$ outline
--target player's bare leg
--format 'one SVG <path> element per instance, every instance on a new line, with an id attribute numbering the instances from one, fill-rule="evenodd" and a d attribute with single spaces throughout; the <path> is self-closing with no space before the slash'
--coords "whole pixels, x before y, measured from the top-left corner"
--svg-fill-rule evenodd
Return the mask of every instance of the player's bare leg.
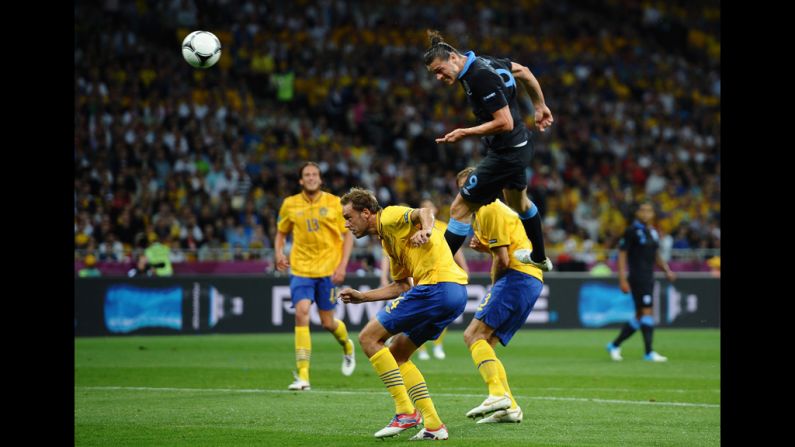
<path id="1" fill-rule="evenodd" d="M 319 310 L 319 314 L 322 326 L 335 337 L 337 341 L 343 348 L 343 356 L 341 370 L 343 375 L 348 376 L 352 375 L 356 367 L 355 356 L 355 346 L 353 341 L 349 338 L 346 326 L 344 322 L 334 318 L 334 310 Z"/>

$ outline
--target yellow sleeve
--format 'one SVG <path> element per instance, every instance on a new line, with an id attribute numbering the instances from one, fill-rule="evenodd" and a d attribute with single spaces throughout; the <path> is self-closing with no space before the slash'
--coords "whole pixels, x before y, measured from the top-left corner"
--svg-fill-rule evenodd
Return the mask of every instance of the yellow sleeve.
<path id="1" fill-rule="evenodd" d="M 293 227 L 293 223 L 290 217 L 290 196 L 283 201 L 283 202 L 278 215 L 277 224 L 277 230 L 282 233 L 290 233 Z"/>
<path id="2" fill-rule="evenodd" d="M 503 214 L 499 208 L 495 206 L 482 207 L 478 217 L 480 224 L 480 230 L 482 237 L 481 242 L 488 245 L 491 248 L 510 245 L 510 235 L 507 230 L 508 226 Z"/>
<path id="3" fill-rule="evenodd" d="M 335 206 L 338 213 L 337 213 L 339 224 L 339 229 L 340 235 L 344 235 L 348 230 L 345 227 L 345 220 L 343 216 L 342 206 L 338 199 Z"/>
<path id="4" fill-rule="evenodd" d="M 396 233 L 412 225 L 410 216 L 413 211 L 413 208 L 400 206 L 390 206 L 383 209 L 381 216 L 381 224 L 385 231 L 391 233 Z"/>

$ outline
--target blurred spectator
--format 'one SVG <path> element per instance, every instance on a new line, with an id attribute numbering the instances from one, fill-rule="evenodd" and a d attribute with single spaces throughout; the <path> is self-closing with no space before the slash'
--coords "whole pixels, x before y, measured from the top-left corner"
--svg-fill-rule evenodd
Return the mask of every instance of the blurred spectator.
<path id="1" fill-rule="evenodd" d="M 708 267 L 709 265 L 711 275 L 715 277 L 720 277 L 720 265 L 721 261 L 720 256 L 714 256 L 707 261 Z"/>
<path id="2" fill-rule="evenodd" d="M 101 271 L 97 268 L 96 263 L 97 261 L 95 255 L 90 254 L 85 257 L 84 263 L 84 267 L 78 271 L 78 276 L 82 278 L 87 277 L 98 277 L 102 276 Z"/>
<path id="3" fill-rule="evenodd" d="M 134 267 L 127 271 L 127 277 L 150 277 L 154 275 L 152 266 L 148 262 L 148 258 L 142 254 L 137 257 Z"/>
<path id="4" fill-rule="evenodd" d="M 153 243 L 145 250 L 144 255 L 147 261 L 153 268 L 156 276 L 173 276 L 173 271 L 172 262 L 170 256 L 170 248 L 169 246 L 171 239 L 170 233 L 166 232 L 158 233 L 158 240 Z"/>
<path id="5" fill-rule="evenodd" d="M 613 274 L 612 270 L 606 262 L 606 258 L 604 253 L 599 253 L 596 257 L 596 262 L 591 268 L 589 272 L 591 276 L 596 277 L 608 277 Z"/>
<path id="6" fill-rule="evenodd" d="M 302 160 L 319 160 L 330 191 L 339 195 L 355 184 L 374 189 L 384 206 L 404 202 L 416 207 L 425 193 L 445 209 L 455 196 L 454 173 L 479 159 L 479 141 L 470 139 L 443 148 L 427 143 L 464 119 L 456 111 L 466 108 L 466 96 L 455 90 L 441 90 L 422 64 L 426 27 L 430 22 L 450 25 L 441 33 L 463 37 L 451 44 L 464 51 L 476 46 L 485 54 L 511 57 L 530 66 L 539 80 L 556 121 L 549 131 L 537 135 L 528 189 L 544 218 L 547 242 L 562 253 L 564 241 L 577 238 L 571 257 L 583 247 L 582 229 L 596 252 L 614 246 L 624 227 L 627 205 L 647 195 L 661 205 L 656 225 L 674 238 L 673 248 L 720 248 L 720 3 L 716 0 L 663 7 L 628 0 L 471 3 L 463 0 L 400 3 L 399 7 L 361 2 L 319 4 L 310 9 L 288 4 L 275 9 L 219 0 L 176 0 L 143 15 L 134 8 L 119 7 L 109 14 L 92 2 L 75 3 L 75 86 L 74 201 L 76 250 L 107 242 L 105 235 L 113 233 L 126 254 L 133 248 L 135 235 L 150 227 L 171 229 L 173 240 L 206 260 L 216 249 L 265 245 L 264 239 L 273 236 L 281 198 L 297 192 L 293 170 Z M 225 49 L 218 65 L 209 70 L 194 70 L 173 50 L 196 24 L 215 30 Z M 239 215 L 250 203 L 266 238 Z M 242 224 L 249 244 L 235 235 Z M 466 17 L 456 17 L 464 7 L 472 11 Z M 676 37 L 681 29 L 688 29 L 688 38 Z"/>

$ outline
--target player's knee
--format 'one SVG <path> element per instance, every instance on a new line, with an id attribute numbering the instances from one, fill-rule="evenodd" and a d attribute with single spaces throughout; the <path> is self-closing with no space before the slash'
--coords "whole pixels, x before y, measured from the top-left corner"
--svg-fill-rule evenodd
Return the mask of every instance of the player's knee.
<path id="1" fill-rule="evenodd" d="M 365 331 L 363 331 L 359 333 L 358 338 L 361 345 L 363 346 L 371 341 L 372 337 L 370 337 L 368 333 Z"/>
<path id="2" fill-rule="evenodd" d="M 462 205 L 454 203 L 451 205 L 450 210 L 450 216 L 453 218 L 457 219 L 462 217 L 465 213 L 465 207 L 461 206 Z"/>
<path id="3" fill-rule="evenodd" d="M 375 336 L 368 331 L 361 331 L 358 337 L 360 345 L 365 353 L 369 357 L 373 355 L 377 350 L 378 341 Z"/>
<path id="4" fill-rule="evenodd" d="M 323 328 L 328 331 L 332 332 L 336 329 L 335 326 L 335 321 L 332 319 L 328 320 L 325 320 L 321 322 Z"/>
<path id="5" fill-rule="evenodd" d="M 456 220 L 460 220 L 464 218 L 472 212 L 472 205 L 468 202 L 459 196 L 452 202 L 450 209 L 450 216 Z"/>
<path id="6" fill-rule="evenodd" d="M 472 327 L 468 327 L 464 333 L 464 340 L 468 348 L 479 340 L 487 338 L 481 333 Z"/>
<path id="7" fill-rule="evenodd" d="M 303 309 L 297 305 L 295 315 L 295 320 L 297 325 L 304 326 L 308 324 L 309 318 L 309 313 L 308 309 Z"/>

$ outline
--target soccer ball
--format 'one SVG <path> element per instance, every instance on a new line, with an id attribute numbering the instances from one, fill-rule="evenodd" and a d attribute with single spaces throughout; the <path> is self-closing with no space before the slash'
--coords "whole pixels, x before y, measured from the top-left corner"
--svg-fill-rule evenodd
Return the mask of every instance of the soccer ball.
<path id="1" fill-rule="evenodd" d="M 182 43 L 182 54 L 184 58 L 191 66 L 204 69 L 213 66 L 219 59 L 221 55 L 221 44 L 218 38 L 210 32 L 206 31 L 194 31 L 185 38 Z"/>

